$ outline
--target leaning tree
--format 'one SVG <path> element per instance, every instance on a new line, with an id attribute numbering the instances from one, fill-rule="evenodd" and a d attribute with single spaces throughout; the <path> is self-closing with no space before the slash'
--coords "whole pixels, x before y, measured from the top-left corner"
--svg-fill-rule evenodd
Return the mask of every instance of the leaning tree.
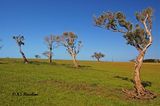
<path id="1" fill-rule="evenodd" d="M 152 92 L 145 89 L 141 82 L 140 74 L 140 70 L 143 62 L 143 60 L 148 48 L 151 46 L 152 42 L 152 23 L 153 9 L 151 8 L 147 8 L 140 12 L 136 12 L 136 18 L 138 22 L 139 23 L 134 24 L 127 20 L 125 15 L 121 12 L 106 12 L 102 14 L 98 17 L 96 18 L 95 16 L 95 22 L 96 26 L 100 27 L 105 28 L 114 32 L 118 32 L 122 33 L 124 38 L 126 39 L 127 43 L 128 44 L 136 48 L 139 53 L 139 54 L 135 60 L 134 80 L 134 86 L 135 90 L 131 91 L 127 90 L 124 90 L 124 92 L 132 97 L 137 98 L 152 98 L 157 97 Z"/>
<path id="2" fill-rule="evenodd" d="M 72 57 L 74 65 L 76 68 L 79 66 L 77 62 L 77 59 L 76 58 L 79 52 L 81 47 L 82 47 L 82 42 L 81 41 L 77 41 L 78 37 L 75 33 L 71 32 L 64 32 L 62 36 L 60 36 L 59 40 L 64 47 L 66 47 L 66 49 L 68 52 Z"/>
<path id="3" fill-rule="evenodd" d="M 105 55 L 100 52 L 98 52 L 100 53 L 96 52 L 90 57 L 95 58 L 96 58 L 99 63 L 100 59 L 101 58 L 105 57 Z"/>
<path id="4" fill-rule="evenodd" d="M 52 56 L 53 52 L 52 54 L 53 47 L 54 49 L 57 45 L 58 44 L 57 41 L 58 36 L 52 35 L 48 36 L 47 35 L 44 39 L 47 45 L 49 50 L 43 53 L 43 54 L 49 58 L 49 63 L 52 63 L 52 58 L 53 54 Z M 53 44 L 54 42 L 54 46 Z"/>
<path id="5" fill-rule="evenodd" d="M 21 46 L 24 45 L 24 36 L 20 35 L 16 36 L 13 36 L 13 38 L 16 42 L 17 43 L 19 48 L 19 52 L 20 52 L 23 58 L 24 62 L 24 63 L 28 63 L 28 61 L 26 57 L 25 56 L 24 52 L 22 50 Z"/>

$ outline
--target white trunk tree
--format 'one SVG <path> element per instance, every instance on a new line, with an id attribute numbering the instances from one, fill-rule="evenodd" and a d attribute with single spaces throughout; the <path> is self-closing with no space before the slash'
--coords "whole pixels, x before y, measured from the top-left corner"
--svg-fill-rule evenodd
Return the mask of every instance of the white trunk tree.
<path id="1" fill-rule="evenodd" d="M 80 41 L 77 42 L 77 40 L 78 36 L 72 32 L 64 32 L 62 36 L 61 35 L 59 39 L 61 43 L 65 48 L 66 46 L 66 49 L 71 56 L 74 64 L 74 67 L 78 68 L 77 67 L 79 66 L 76 58 L 79 52 L 81 47 L 82 47 L 82 42 Z"/>
<path id="2" fill-rule="evenodd" d="M 153 93 L 145 89 L 141 82 L 140 74 L 140 70 L 142 65 L 145 54 L 152 43 L 152 35 L 151 31 L 152 27 L 152 16 L 153 12 L 152 8 L 147 8 L 141 12 L 137 12 L 136 14 L 136 18 L 139 23 L 134 25 L 130 22 L 126 20 L 126 16 L 121 12 L 114 12 L 116 13 L 111 12 L 107 12 L 102 14 L 102 15 L 95 19 L 96 26 L 104 28 L 108 28 L 106 29 L 111 30 L 114 32 L 118 32 L 123 33 L 124 38 L 126 39 L 127 43 L 128 44 L 136 48 L 139 53 L 135 61 L 134 80 L 134 88 L 135 88 L 134 92 L 125 92 L 131 95 L 131 97 L 140 99 L 143 98 L 154 98 L 155 96 Z"/>

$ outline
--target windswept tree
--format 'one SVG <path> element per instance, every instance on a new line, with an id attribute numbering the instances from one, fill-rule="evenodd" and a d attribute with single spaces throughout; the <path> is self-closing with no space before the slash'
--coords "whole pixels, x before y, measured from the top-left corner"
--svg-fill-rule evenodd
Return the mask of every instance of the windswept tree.
<path id="1" fill-rule="evenodd" d="M 74 65 L 76 68 L 79 66 L 77 62 L 77 59 L 76 58 L 78 54 L 79 53 L 82 46 L 82 42 L 81 41 L 77 41 L 78 37 L 77 35 L 72 32 L 64 32 L 62 36 L 60 36 L 59 40 L 64 47 L 65 47 L 68 52 L 72 57 Z"/>
<path id="2" fill-rule="evenodd" d="M 96 18 L 95 16 L 95 22 L 96 26 L 100 27 L 105 28 L 114 32 L 118 32 L 122 33 L 124 38 L 126 39 L 127 43 L 128 44 L 136 48 L 139 53 L 139 54 L 135 60 L 134 80 L 134 86 L 135 90 L 133 91 L 124 90 L 124 92 L 131 96 L 131 97 L 138 98 L 152 98 L 156 97 L 152 92 L 145 89 L 141 82 L 140 74 L 140 70 L 143 62 L 143 60 L 148 48 L 151 46 L 152 42 L 152 23 L 153 9 L 151 8 L 147 8 L 140 12 L 136 12 L 136 14 L 135 15 L 138 22 L 139 23 L 134 24 L 127 20 L 125 15 L 121 12 L 106 12 L 101 15 L 98 17 Z"/>
<path id="3" fill-rule="evenodd" d="M 46 36 L 44 39 L 47 45 L 49 50 L 43 53 L 43 55 L 47 56 L 49 59 L 49 63 L 52 63 L 52 58 L 53 54 L 52 56 L 53 53 L 52 52 L 53 48 L 57 47 L 58 42 L 57 44 L 57 42 L 58 36 L 50 35 L 51 36 Z"/>
<path id="4" fill-rule="evenodd" d="M 39 55 L 35 55 L 36 60 L 37 59 L 40 59 L 42 57 Z"/>
<path id="5" fill-rule="evenodd" d="M 100 52 L 98 52 L 100 53 L 96 52 L 90 57 L 95 58 L 96 58 L 99 63 L 100 59 L 101 58 L 105 57 L 105 55 Z"/>
<path id="6" fill-rule="evenodd" d="M 19 48 L 19 52 L 20 52 L 23 58 L 24 62 L 24 63 L 28 63 L 28 61 L 26 57 L 25 56 L 24 52 L 22 50 L 22 45 L 24 45 L 24 36 L 20 35 L 16 36 L 13 36 L 13 38 L 16 42 Z"/>

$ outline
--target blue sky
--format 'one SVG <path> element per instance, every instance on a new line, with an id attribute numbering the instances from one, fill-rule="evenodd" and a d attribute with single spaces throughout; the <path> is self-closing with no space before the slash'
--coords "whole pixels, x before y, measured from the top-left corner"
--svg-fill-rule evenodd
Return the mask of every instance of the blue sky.
<path id="1" fill-rule="evenodd" d="M 102 12 L 110 10 L 113 11 L 123 11 L 126 15 L 128 20 L 130 20 L 134 23 L 137 22 L 134 16 L 135 11 L 139 11 L 149 6 L 154 9 L 153 28 L 153 35 L 154 39 L 153 44 L 149 49 L 145 57 L 146 58 L 160 58 L 160 30 L 158 33 L 158 28 L 160 28 L 160 13 L 159 15 L 160 7 L 159 9 L 160 0 L 99 0 L 0 0 L 0 39 L 2 39 L 3 47 L 0 51 L 0 57 L 21 57 L 16 44 L 12 37 L 14 35 L 23 34 L 25 37 L 25 46 L 23 46 L 23 50 L 28 58 L 32 58 L 36 54 L 40 55 L 47 50 L 47 46 L 46 46 L 44 41 L 44 37 L 51 34 L 59 35 L 66 31 L 73 31 L 79 36 L 79 40 L 83 41 L 83 47 L 78 55 L 78 59 L 83 60 L 92 60 L 91 55 L 95 52 L 101 52 L 107 55 L 103 60 L 110 61 L 112 60 L 117 61 L 127 61 L 136 57 L 138 53 L 134 47 L 127 45 L 125 40 L 122 36 L 122 34 L 113 32 L 103 29 L 94 26 L 93 21 L 93 15 L 99 16 Z M 64 47 L 60 47 L 53 50 L 54 55 L 53 59 L 71 59 L 70 55 L 66 52 Z"/>

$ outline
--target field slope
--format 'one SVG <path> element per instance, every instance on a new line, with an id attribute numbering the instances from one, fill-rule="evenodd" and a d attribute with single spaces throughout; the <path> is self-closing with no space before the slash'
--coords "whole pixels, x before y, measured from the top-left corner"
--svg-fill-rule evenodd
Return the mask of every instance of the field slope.
<path id="1" fill-rule="evenodd" d="M 132 106 L 160 106 L 160 95 L 156 99 L 152 100 L 143 100 L 145 101 L 137 100 L 130 100 L 124 96 L 120 89 L 125 88 L 129 89 L 133 88 L 132 79 L 134 67 L 134 63 L 121 62 L 102 62 L 80 61 L 81 68 L 78 69 L 72 68 L 72 61 L 63 61 L 57 60 L 55 64 L 48 64 L 46 60 L 32 60 L 32 63 L 28 64 L 23 64 L 20 59 L 0 59 L 0 106 L 123 106 L 127 105 Z M 145 84 L 146 88 L 158 94 L 160 94 L 160 64 L 144 63 L 142 69 L 142 75 L 143 83 Z M 36 94 L 34 95 L 28 95 L 30 94 Z"/>

